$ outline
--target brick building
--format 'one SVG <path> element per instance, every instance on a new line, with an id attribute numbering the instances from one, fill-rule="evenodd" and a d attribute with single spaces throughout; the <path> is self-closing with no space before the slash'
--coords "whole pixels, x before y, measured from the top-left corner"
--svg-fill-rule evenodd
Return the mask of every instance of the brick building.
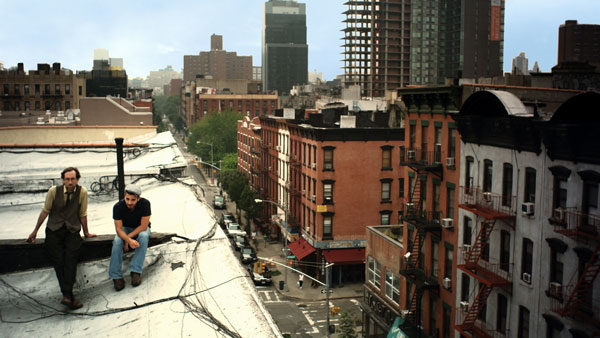
<path id="1" fill-rule="evenodd" d="M 279 109 L 279 102 L 276 94 L 247 94 L 243 95 L 227 94 L 197 94 L 195 107 L 196 109 L 195 121 L 201 120 L 203 117 L 212 112 L 219 112 L 225 110 L 232 110 L 247 116 L 253 117 L 261 115 L 273 115 L 276 109 Z"/>
<path id="2" fill-rule="evenodd" d="M 71 70 L 61 68 L 60 63 L 55 63 L 51 66 L 48 64 L 38 64 L 37 70 L 31 70 L 25 73 L 23 63 L 19 63 L 16 70 L 0 70 L 0 109 L 6 111 L 37 111 L 48 110 L 61 111 L 79 108 L 79 97 L 86 97 L 86 88 L 85 81 L 78 80 Z"/>
<path id="3" fill-rule="evenodd" d="M 300 267 L 308 273 L 323 278 L 323 272 L 315 266 L 323 262 L 335 263 L 330 283 L 339 287 L 348 281 L 362 281 L 364 272 L 365 229 L 368 224 L 389 224 L 402 207 L 397 190 L 401 170 L 392 164 L 398 162 L 400 157 L 400 146 L 404 137 L 404 130 L 387 128 L 389 113 L 362 112 L 353 116 L 343 114 L 345 110 L 339 109 L 324 110 L 322 114 L 310 114 L 306 119 L 302 110 L 286 109 L 283 113 L 279 111 L 276 116 L 260 115 L 260 128 L 260 145 L 256 144 L 258 137 L 252 138 L 254 148 L 239 144 L 238 149 L 245 153 L 250 149 L 260 153 L 252 159 L 260 161 L 250 172 L 254 177 L 255 187 L 264 199 L 273 201 L 286 208 L 279 207 L 269 204 L 265 206 L 265 217 L 275 216 L 271 232 L 287 238 L 290 243 L 289 247 Z M 282 222 L 287 211 L 288 225 Z M 240 167 L 244 168 L 246 163 L 241 163 Z"/>

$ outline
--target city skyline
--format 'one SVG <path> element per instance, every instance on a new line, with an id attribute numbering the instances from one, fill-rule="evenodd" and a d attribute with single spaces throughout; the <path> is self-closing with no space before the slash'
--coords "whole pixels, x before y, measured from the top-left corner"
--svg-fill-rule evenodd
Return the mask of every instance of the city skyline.
<path id="1" fill-rule="evenodd" d="M 35 69 L 38 63 L 60 62 L 63 67 L 75 70 L 91 70 L 94 48 L 106 48 L 112 57 L 122 58 L 129 78 L 147 77 L 150 71 L 164 68 L 169 64 L 179 73 L 183 66 L 183 55 L 196 54 L 210 49 L 210 35 L 215 34 L 224 36 L 224 50 L 252 56 L 254 66 L 261 65 L 261 38 L 263 1 L 224 0 L 217 3 L 178 1 L 168 3 L 156 2 L 118 2 L 110 0 L 103 3 L 101 8 L 91 2 L 62 1 L 51 3 L 36 1 L 1 3 L 4 12 L 12 14 L 0 22 L 0 30 L 11 33 L 0 35 L 0 60 L 7 69 L 23 61 L 26 70 Z M 510 72 L 512 59 L 521 52 L 525 52 L 531 66 L 537 61 L 542 71 L 549 72 L 557 61 L 558 27 L 567 20 L 576 20 L 581 24 L 600 24 L 594 14 L 600 10 L 600 2 L 592 0 L 555 0 L 551 2 L 539 0 L 508 0 L 505 4 L 504 54 L 503 71 Z M 305 0 L 307 15 L 308 70 L 322 72 L 325 79 L 329 80 L 342 73 L 342 38 L 344 1 Z"/>

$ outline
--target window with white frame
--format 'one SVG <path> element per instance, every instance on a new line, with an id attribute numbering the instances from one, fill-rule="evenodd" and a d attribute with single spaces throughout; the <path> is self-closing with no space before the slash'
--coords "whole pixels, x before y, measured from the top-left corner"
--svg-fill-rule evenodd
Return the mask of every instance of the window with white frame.
<path id="1" fill-rule="evenodd" d="M 385 295 L 392 300 L 397 303 L 399 302 L 399 277 L 395 275 L 390 271 L 386 269 L 385 288 Z"/>
<path id="2" fill-rule="evenodd" d="M 368 276 L 369 282 L 378 288 L 380 288 L 381 284 L 380 274 L 381 270 L 381 264 L 371 257 L 368 257 Z"/>

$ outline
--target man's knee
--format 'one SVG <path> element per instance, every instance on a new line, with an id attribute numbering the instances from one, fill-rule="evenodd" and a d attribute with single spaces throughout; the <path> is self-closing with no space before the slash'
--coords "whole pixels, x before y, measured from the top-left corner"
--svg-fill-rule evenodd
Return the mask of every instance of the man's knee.
<path id="1" fill-rule="evenodd" d="M 150 231 L 148 230 L 141 232 L 137 235 L 137 240 L 140 244 L 145 243 L 147 244 L 149 241 L 150 235 Z"/>
<path id="2" fill-rule="evenodd" d="M 112 244 L 113 248 L 121 248 L 121 250 L 124 246 L 124 243 L 122 239 L 118 236 L 115 236 L 115 237 Z"/>

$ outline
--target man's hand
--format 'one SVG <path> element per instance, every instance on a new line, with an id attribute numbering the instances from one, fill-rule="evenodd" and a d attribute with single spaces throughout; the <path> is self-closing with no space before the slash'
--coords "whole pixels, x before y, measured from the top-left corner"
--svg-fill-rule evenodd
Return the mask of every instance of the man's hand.
<path id="1" fill-rule="evenodd" d="M 136 240 L 132 239 L 129 241 L 124 243 L 124 252 L 126 252 L 130 249 L 135 249 L 139 247 L 140 245 Z"/>
<path id="2" fill-rule="evenodd" d="M 33 243 L 35 242 L 37 235 L 37 231 L 35 231 L 31 233 L 28 237 L 26 241 L 26 242 Z"/>
<path id="3" fill-rule="evenodd" d="M 84 233 L 84 237 L 87 238 L 97 237 L 97 235 L 92 233 Z"/>

